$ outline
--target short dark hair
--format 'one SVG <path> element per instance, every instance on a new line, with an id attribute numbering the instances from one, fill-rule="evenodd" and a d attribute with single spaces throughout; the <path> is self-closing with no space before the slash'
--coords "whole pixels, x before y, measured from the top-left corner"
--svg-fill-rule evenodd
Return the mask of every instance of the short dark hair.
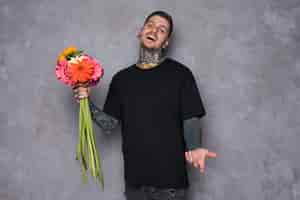
<path id="1" fill-rule="evenodd" d="M 173 29 L 173 21 L 171 15 L 170 16 L 167 12 L 159 10 L 157 11 L 155 11 L 148 15 L 145 20 L 144 24 L 146 24 L 151 17 L 154 16 L 159 16 L 165 18 L 168 22 L 170 26 L 169 31 L 168 37 L 170 37 L 172 33 Z"/>

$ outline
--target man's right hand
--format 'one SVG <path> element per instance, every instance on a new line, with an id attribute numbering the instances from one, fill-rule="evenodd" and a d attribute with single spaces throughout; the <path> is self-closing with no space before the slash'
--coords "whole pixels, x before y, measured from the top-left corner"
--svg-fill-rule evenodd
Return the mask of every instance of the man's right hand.
<path id="1" fill-rule="evenodd" d="M 90 87 L 80 84 L 73 87 L 73 92 L 75 100 L 78 102 L 82 99 L 87 98 L 88 98 L 88 97 L 90 93 L 90 89 L 91 91 Z"/>

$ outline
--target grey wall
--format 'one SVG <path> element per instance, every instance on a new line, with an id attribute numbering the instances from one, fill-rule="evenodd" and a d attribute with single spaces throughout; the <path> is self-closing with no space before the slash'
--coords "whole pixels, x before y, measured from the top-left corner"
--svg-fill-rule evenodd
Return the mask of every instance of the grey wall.
<path id="1" fill-rule="evenodd" d="M 205 175 L 189 166 L 191 185 L 189 192 L 189 199 L 212 200 L 300 200 L 300 161 L 299 157 L 300 127 L 300 0 L 192 0 L 188 1 L 172 0 L 134 0 L 128 1 L 80 0 L 0 0 L 0 7 L 0 200 L 69 200 L 92 199 L 123 200 L 123 160 L 120 147 L 121 141 L 119 128 L 112 136 L 103 135 L 100 129 L 96 126 L 97 140 L 104 167 L 106 187 L 104 193 L 92 182 L 82 187 L 79 164 L 75 161 L 77 138 L 77 105 L 72 99 L 70 89 L 57 81 L 54 75 L 54 68 L 56 56 L 64 47 L 73 44 L 86 50 L 101 61 L 105 69 L 105 75 L 100 85 L 93 89 L 92 98 L 102 107 L 112 75 L 136 61 L 138 52 L 138 43 L 136 35 L 146 15 L 157 9 L 164 9 L 173 15 L 175 22 L 175 34 L 170 55 L 190 67 L 195 75 L 208 115 L 202 119 L 204 146 L 218 153 L 219 157 L 214 160 L 208 160 Z"/>

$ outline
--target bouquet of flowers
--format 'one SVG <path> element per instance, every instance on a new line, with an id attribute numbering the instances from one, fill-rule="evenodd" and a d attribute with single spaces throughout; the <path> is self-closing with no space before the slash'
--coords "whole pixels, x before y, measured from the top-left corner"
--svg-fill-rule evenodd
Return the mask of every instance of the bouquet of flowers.
<path id="1" fill-rule="evenodd" d="M 88 55 L 83 53 L 83 51 L 71 46 L 63 50 L 63 51 L 59 56 L 57 60 L 55 73 L 58 80 L 62 81 L 65 84 L 72 87 L 76 87 L 78 85 L 95 86 L 103 75 L 104 71 L 103 69 L 97 60 Z M 79 120 L 79 142 L 78 140 L 76 159 L 81 161 L 83 182 L 86 183 L 87 176 L 86 171 L 90 169 L 91 176 L 95 178 L 95 180 L 101 182 L 103 189 L 104 187 L 104 180 L 101 168 L 100 156 L 97 152 L 95 137 L 93 131 L 92 121 L 91 116 L 89 105 L 88 98 L 80 99 Z"/>

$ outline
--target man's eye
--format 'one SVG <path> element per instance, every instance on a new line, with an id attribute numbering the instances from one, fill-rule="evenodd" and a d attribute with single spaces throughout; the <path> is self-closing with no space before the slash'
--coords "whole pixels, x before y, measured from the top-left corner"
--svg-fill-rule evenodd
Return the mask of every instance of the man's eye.
<path id="1" fill-rule="evenodd" d="M 164 29 L 160 29 L 159 28 L 160 32 L 165 33 L 166 31 Z"/>
<path id="2" fill-rule="evenodd" d="M 146 27 L 150 27 L 148 28 L 152 27 L 152 24 L 146 24 Z"/>

